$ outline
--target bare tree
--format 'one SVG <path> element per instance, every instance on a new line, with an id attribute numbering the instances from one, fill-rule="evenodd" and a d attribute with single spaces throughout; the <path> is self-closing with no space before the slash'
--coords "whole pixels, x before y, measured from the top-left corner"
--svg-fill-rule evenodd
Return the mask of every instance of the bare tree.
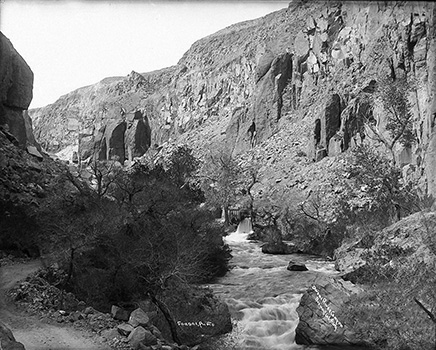
<path id="1" fill-rule="evenodd" d="M 244 189 L 246 193 L 249 197 L 250 198 L 249 207 L 250 214 L 253 222 L 253 224 L 255 219 L 254 215 L 254 211 L 253 209 L 254 203 L 254 195 L 252 192 L 252 188 L 253 188 L 255 184 L 259 182 L 259 177 L 261 166 L 259 162 L 252 160 L 248 163 L 248 167 L 245 172 L 246 181 Z"/>
<path id="2" fill-rule="evenodd" d="M 113 186 L 116 181 L 120 171 L 120 164 L 115 161 L 101 161 L 94 159 L 90 166 L 90 171 L 95 180 L 95 188 L 97 195 L 100 199 L 108 193 L 109 189 Z"/>
<path id="3" fill-rule="evenodd" d="M 434 324 L 435 334 L 435 340 L 434 349 L 436 350 L 436 314 L 433 312 L 432 312 L 430 307 L 429 306 L 425 306 L 422 302 L 415 297 L 414 300 L 418 305 L 429 317 L 433 323 Z"/>

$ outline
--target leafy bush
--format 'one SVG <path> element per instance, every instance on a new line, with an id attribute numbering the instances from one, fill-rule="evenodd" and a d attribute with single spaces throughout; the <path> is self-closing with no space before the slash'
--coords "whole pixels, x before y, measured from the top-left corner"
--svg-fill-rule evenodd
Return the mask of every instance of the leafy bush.
<path id="1" fill-rule="evenodd" d="M 379 84 L 378 91 L 376 95 L 381 102 L 384 109 L 387 113 L 387 121 L 386 128 L 391 138 L 391 145 L 394 146 L 397 141 L 401 143 L 405 147 L 411 147 L 416 141 L 416 136 L 413 129 L 413 116 L 411 112 L 411 107 L 407 95 L 414 87 L 412 82 L 406 77 L 393 79 L 381 79 Z"/>
<path id="2" fill-rule="evenodd" d="M 377 349 L 395 350 L 434 349 L 436 342 L 433 338 L 436 326 L 417 304 L 415 299 L 422 301 L 435 314 L 436 296 L 434 290 L 436 283 L 436 277 L 434 273 L 435 264 L 428 265 L 419 263 L 398 274 L 390 267 L 390 274 L 386 276 L 386 266 L 379 270 L 373 266 L 373 270 L 367 270 L 367 275 L 363 277 L 367 282 L 371 281 L 371 286 L 367 292 L 353 297 L 345 307 L 343 313 L 339 316 L 357 332 L 364 336 L 371 342 L 375 344 Z"/>
<path id="3" fill-rule="evenodd" d="M 86 251 L 76 258 L 75 265 L 76 272 L 73 285 L 76 294 L 90 302 L 111 303 L 129 300 L 150 293 L 158 296 L 172 279 L 184 283 L 198 283 L 207 282 L 226 273 L 228 269 L 228 262 L 231 257 L 229 247 L 222 242 L 221 229 L 209 225 L 204 222 L 210 218 L 207 211 L 197 210 L 191 207 L 184 211 L 168 213 L 166 217 L 156 220 L 146 214 L 135 218 L 117 233 L 108 233 L 100 237 L 92 249 Z"/>
<path id="4" fill-rule="evenodd" d="M 395 148 L 398 143 L 406 148 L 410 148 L 417 140 L 416 134 L 413 128 L 413 116 L 408 96 L 413 90 L 416 90 L 415 83 L 410 77 L 404 76 L 405 77 L 379 78 L 376 92 L 362 92 L 359 98 L 362 105 L 369 106 L 363 116 L 365 124 L 370 131 L 367 135 L 387 148 L 391 154 L 393 162 L 396 166 L 398 161 L 395 155 Z M 373 117 L 373 107 L 375 103 L 379 103 L 385 113 L 384 119 L 386 122 L 384 131 L 382 123 Z"/>
<path id="5" fill-rule="evenodd" d="M 333 256 L 334 250 L 340 246 L 345 239 L 357 240 L 366 247 L 370 246 L 375 233 L 394 222 L 418 210 L 422 206 L 415 183 L 403 181 L 401 170 L 393 165 L 387 158 L 368 145 L 361 145 L 352 149 L 350 153 L 343 156 L 343 166 L 333 173 L 331 182 L 334 186 L 333 191 L 331 186 L 319 186 L 311 191 L 309 197 L 298 206 L 289 205 L 282 208 L 278 220 L 279 226 L 286 239 L 294 241 L 300 250 L 307 252 L 329 256 Z"/>
<path id="6" fill-rule="evenodd" d="M 353 297 L 343 310 L 341 318 L 352 325 L 353 329 L 375 344 L 377 349 L 401 350 L 408 349 L 433 349 L 436 344 L 436 295 L 435 291 L 436 279 L 434 272 L 436 265 L 436 256 L 435 252 L 436 240 L 432 228 L 435 223 L 431 216 L 422 215 L 415 218 L 407 235 L 414 235 L 422 240 L 423 246 L 403 248 L 401 246 L 385 244 L 377 246 L 365 257 L 366 265 L 353 273 L 346 276 L 354 282 L 363 283 L 366 287 L 366 292 Z M 416 223 L 422 226 L 417 227 Z"/>
<path id="7" fill-rule="evenodd" d="M 186 146 L 180 146 L 170 155 L 169 164 L 169 175 L 171 179 L 176 185 L 180 187 L 185 186 L 190 183 L 192 179 L 192 175 L 199 169 L 200 163 L 198 159 L 194 157 L 192 150 Z"/>
<path id="8" fill-rule="evenodd" d="M 347 178 L 340 183 L 341 189 L 336 206 L 343 220 L 348 224 L 357 224 L 361 226 L 371 226 L 375 229 L 382 229 L 397 220 L 418 210 L 419 199 L 414 182 L 405 183 L 402 177 L 401 170 L 393 165 L 388 159 L 368 145 L 361 145 L 354 148 L 351 153 L 346 159 L 345 170 L 341 173 L 341 178 Z"/>
<path id="9" fill-rule="evenodd" d="M 432 323 L 425 315 L 421 309 L 417 306 L 412 297 L 408 296 L 403 286 L 388 284 L 384 284 L 362 295 L 352 297 L 348 304 L 344 306 L 344 312 L 337 316 L 345 322 L 356 332 L 365 339 L 374 344 L 376 349 L 395 350 L 413 350 L 417 349 L 428 350 L 433 350 L 434 346 L 432 338 L 434 331 Z"/>
<path id="10" fill-rule="evenodd" d="M 31 228 L 35 227 L 35 220 L 29 213 L 29 207 L 18 205 L 9 200 L 0 200 L 0 249 L 7 251 L 16 252 L 16 254 L 26 254 L 32 257 L 38 256 L 39 254 L 38 242 Z"/>
<path id="11" fill-rule="evenodd" d="M 184 284 L 208 282 L 227 273 L 231 250 L 224 243 L 222 237 L 223 228 L 216 225 L 211 213 L 201 205 L 198 189 L 191 185 L 190 177 L 197 163 L 188 148 L 176 150 L 167 169 L 160 165 L 138 163 L 126 170 L 112 163 L 96 162 L 92 164 L 95 179 L 82 179 L 65 169 L 57 175 L 49 194 L 40 200 L 39 205 L 22 211 L 16 210 L 5 202 L 0 202 L 0 210 L 9 213 L 10 218 L 2 215 L 0 230 L 0 237 L 8 237 L 1 231 L 8 226 L 10 231 L 13 221 L 19 224 L 20 239 L 27 245 L 34 241 L 47 263 L 60 262 L 65 274 L 58 288 L 76 292 L 77 296 L 100 308 L 108 308 L 114 301 L 127 301 L 148 293 L 158 296 L 166 287 L 167 281 L 175 279 Z M 190 159 L 192 167 L 182 164 L 185 159 Z M 13 244 L 22 244 L 18 240 Z"/>
<path id="12" fill-rule="evenodd" d="M 198 194 L 194 187 L 181 185 L 180 180 L 189 181 L 189 175 L 179 166 L 175 172 L 170 166 L 166 171 L 162 166 L 137 164 L 128 170 L 117 169 L 110 173 L 112 186 L 102 195 L 101 191 L 92 190 L 79 180 L 68 175 L 60 185 L 70 189 L 61 192 L 66 194 L 50 198 L 38 211 L 41 217 L 40 230 L 46 246 L 51 247 L 57 246 L 56 258 L 63 260 L 68 276 L 64 282 L 64 287 L 75 292 L 79 297 L 100 308 L 107 308 L 111 303 L 130 300 L 149 293 L 158 296 L 172 279 L 187 284 L 206 282 L 227 273 L 230 250 L 222 239 L 222 228 L 215 225 L 211 213 L 200 205 Z"/>
<path id="13" fill-rule="evenodd" d="M 337 198 L 330 193 L 330 189 L 321 187 L 312 190 L 307 199 L 296 206 L 289 205 L 284 207 L 281 211 L 278 221 L 285 238 L 292 241 L 298 248 L 302 252 L 321 255 L 327 257 L 333 257 L 335 249 L 341 245 L 345 235 L 345 227 L 340 219 L 340 214 L 335 205 Z"/>

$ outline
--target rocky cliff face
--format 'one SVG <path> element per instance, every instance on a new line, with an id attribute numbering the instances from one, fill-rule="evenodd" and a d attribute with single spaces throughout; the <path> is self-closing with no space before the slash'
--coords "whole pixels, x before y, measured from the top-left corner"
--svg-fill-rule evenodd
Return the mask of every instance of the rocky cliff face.
<path id="1" fill-rule="evenodd" d="M 34 228 L 31 217 L 31 210 L 40 205 L 42 199 L 48 196 L 52 188 L 56 188 L 56 179 L 64 170 L 63 166 L 52 161 L 48 156 L 44 156 L 39 152 L 40 146 L 36 143 L 32 129 L 32 123 L 27 111 L 32 98 L 33 80 L 33 73 L 22 57 L 16 51 L 9 40 L 0 32 L 0 250 L 17 250 L 32 256 L 38 256 L 38 250 L 34 237 Z M 2 339 L 2 327 L 0 323 L 0 347 L 7 348 L 6 338 Z M 14 346 L 13 337 L 9 337 L 9 346 Z M 3 333 L 7 330 L 3 329 Z"/>
<path id="2" fill-rule="evenodd" d="M 141 107 L 141 100 L 167 83 L 170 69 L 143 75 L 133 72 L 126 78 L 119 77 L 107 78 L 97 84 L 78 89 L 60 98 L 56 103 L 43 108 L 31 110 L 32 118 L 35 125 L 35 135 L 47 151 L 55 153 L 66 148 L 75 147 L 76 151 L 80 148 L 82 159 L 88 158 L 92 153 L 102 160 L 111 159 L 116 156 L 121 162 L 143 155 L 151 145 L 151 132 L 149 118 Z"/>
<path id="3" fill-rule="evenodd" d="M 35 146 L 36 144 L 32 131 L 32 123 L 27 112 L 29 106 L 32 99 L 33 79 L 33 73 L 25 61 L 14 48 L 10 41 L 0 32 L 0 125 L 16 138 L 18 144 L 23 148 L 29 145 Z"/>
<path id="4" fill-rule="evenodd" d="M 436 158 L 435 113 L 435 6 L 431 3 L 369 2 L 293 2 L 287 8 L 256 20 L 236 24 L 194 43 L 175 67 L 145 74 L 133 73 L 126 77 L 107 79 L 95 85 L 79 89 L 60 98 L 56 103 L 31 112 L 38 140 L 50 151 L 54 152 L 79 143 L 82 159 L 94 154 L 103 160 L 116 156 L 122 161 L 139 156 L 149 149 L 176 143 L 186 143 L 200 154 L 220 148 L 244 159 L 252 155 L 264 165 L 262 175 L 267 182 L 276 181 L 276 191 L 288 194 L 308 188 L 321 169 L 329 166 L 330 160 L 367 136 L 362 121 L 367 108 L 361 97 L 362 93 L 372 93 L 381 76 L 401 77 L 406 75 L 416 81 L 416 89 L 410 93 L 415 132 L 418 142 L 408 148 L 397 145 L 394 151 L 402 166 L 407 166 L 411 174 L 420 178 L 423 188 L 431 194 L 436 194 L 435 170 Z M 379 108 L 374 108 L 374 117 L 382 126 L 385 113 Z"/>

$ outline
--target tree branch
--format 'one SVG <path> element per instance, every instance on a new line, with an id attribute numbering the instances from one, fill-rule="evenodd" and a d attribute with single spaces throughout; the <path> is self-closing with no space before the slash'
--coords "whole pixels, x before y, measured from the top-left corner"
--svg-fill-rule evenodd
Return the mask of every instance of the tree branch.
<path id="1" fill-rule="evenodd" d="M 430 318 L 435 325 L 436 325 L 436 316 L 427 308 L 415 297 L 414 300 L 424 311 Z"/>

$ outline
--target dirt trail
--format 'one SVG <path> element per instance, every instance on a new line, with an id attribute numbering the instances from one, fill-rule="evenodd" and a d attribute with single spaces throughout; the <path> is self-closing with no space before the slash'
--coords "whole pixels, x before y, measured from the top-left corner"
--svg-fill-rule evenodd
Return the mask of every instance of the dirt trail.
<path id="1" fill-rule="evenodd" d="M 85 350 L 108 350 L 111 348 L 98 342 L 95 336 L 78 330 L 66 325 L 50 324 L 43 322 L 36 317 L 26 315 L 16 310 L 12 304 L 8 303 L 5 297 L 5 292 L 27 276 L 41 267 L 41 261 L 31 261 L 24 263 L 18 263 L 13 265 L 0 267 L 0 320 L 6 324 L 12 330 L 16 340 L 22 343 L 27 350 L 77 350 L 81 349 Z"/>

